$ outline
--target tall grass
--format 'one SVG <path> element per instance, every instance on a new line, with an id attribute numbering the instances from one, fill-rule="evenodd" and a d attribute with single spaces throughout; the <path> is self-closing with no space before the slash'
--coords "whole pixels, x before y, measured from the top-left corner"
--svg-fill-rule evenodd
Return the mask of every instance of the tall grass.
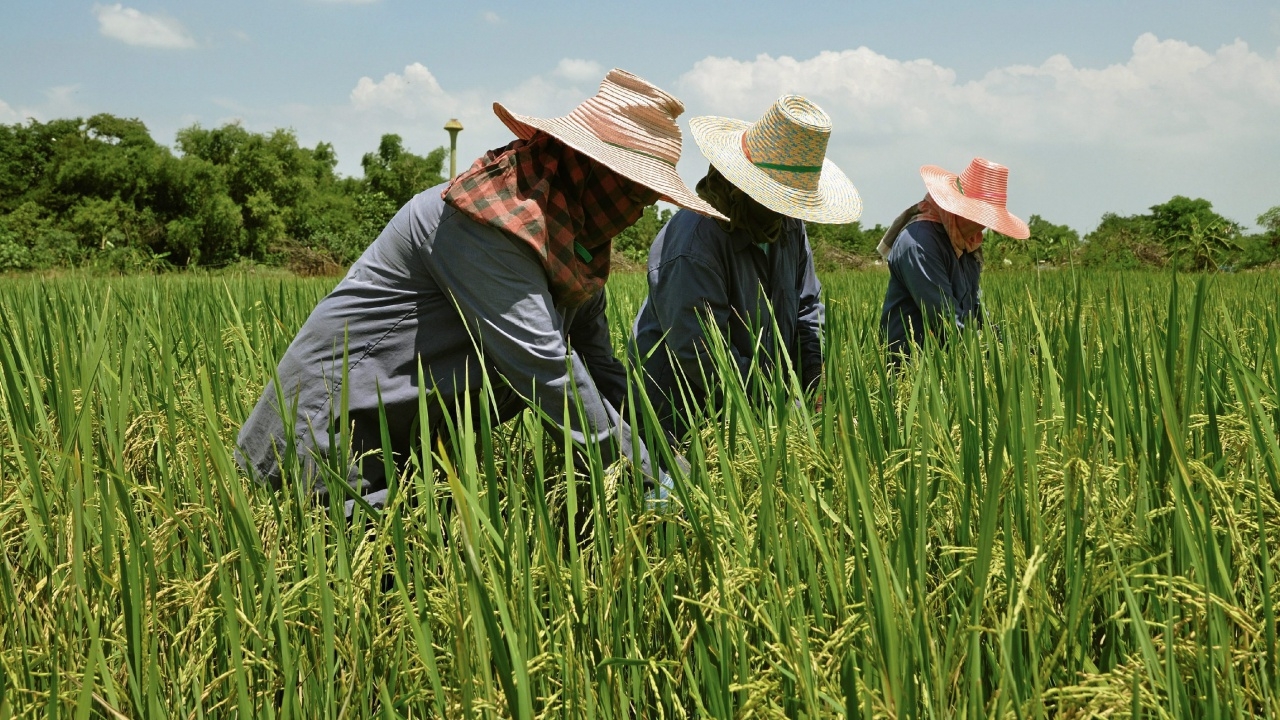
<path id="1" fill-rule="evenodd" d="M 316 507 L 294 487 L 276 495 L 244 480 L 232 461 L 231 441 L 296 330 L 329 285 L 322 281 L 243 279 L 4 280 L 0 293 L 0 717 L 827 717 L 1273 717 L 1280 713 L 1275 604 L 1280 517 L 1280 276 L 1254 275 L 1175 281 L 1163 275 L 995 274 L 984 283 L 984 301 L 1002 335 L 966 333 L 945 348 L 927 347 L 900 374 L 887 374 L 877 328 L 884 275 L 829 276 L 825 405 L 818 413 L 795 401 L 800 389 L 785 368 L 754 379 L 767 401 L 735 379 L 727 383 L 723 411 L 687 448 L 690 471 L 675 473 L 681 513 L 649 509 L 633 472 L 595 463 L 579 475 L 532 411 L 505 426 L 489 427 L 486 397 L 461 409 L 457 427 L 480 426 L 415 455 L 397 479 L 391 503 L 381 514 Z M 616 332 L 626 329 L 645 291 L 642 276 L 611 281 L 610 314 Z M 628 411 L 639 418 L 652 411 L 635 397 Z"/>

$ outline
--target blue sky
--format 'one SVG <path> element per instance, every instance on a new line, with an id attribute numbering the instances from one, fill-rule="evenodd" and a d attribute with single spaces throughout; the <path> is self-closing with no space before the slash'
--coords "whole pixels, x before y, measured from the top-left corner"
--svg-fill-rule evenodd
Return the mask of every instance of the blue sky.
<path id="1" fill-rule="evenodd" d="M 302 143 L 333 142 L 345 174 L 359 174 L 359 159 L 386 132 L 398 132 L 417 153 L 445 143 L 444 120 L 457 116 L 466 128 L 460 136 L 459 165 L 511 138 L 489 110 L 494 99 L 523 114 L 559 116 L 594 91 L 606 69 L 617 66 L 637 73 L 682 98 L 689 116 L 711 114 L 754 119 L 782 92 L 805 94 L 832 115 L 834 129 L 828 153 L 864 195 L 865 222 L 886 222 L 924 193 L 917 169 L 928 162 L 958 171 L 977 154 L 1011 167 L 1010 209 L 1024 217 L 1035 213 L 1087 232 L 1105 211 L 1133 214 L 1177 194 L 1207 197 L 1224 214 L 1247 225 L 1280 198 L 1280 3 L 1249 0 L 1216 3 L 1142 0 L 1101 2 L 591 2 L 399 2 L 395 0 L 272 0 L 80 2 L 7 0 L 0 8 L 0 123 L 107 113 L 139 118 L 167 145 L 180 127 L 239 121 L 253 131 L 292 127 Z M 687 135 L 680 171 L 692 185 L 707 165 Z"/>

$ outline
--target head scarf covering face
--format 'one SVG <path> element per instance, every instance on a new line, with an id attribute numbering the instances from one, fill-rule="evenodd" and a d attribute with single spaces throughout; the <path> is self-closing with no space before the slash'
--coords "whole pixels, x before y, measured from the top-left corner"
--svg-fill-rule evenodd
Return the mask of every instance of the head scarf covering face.
<path id="1" fill-rule="evenodd" d="M 726 221 L 716 220 L 720 227 L 727 233 L 731 234 L 738 229 L 743 229 L 749 233 L 754 244 L 763 244 L 776 242 L 782 234 L 784 215 L 770 210 L 754 200 L 745 192 L 731 183 L 714 166 L 710 166 L 707 174 L 696 186 L 697 194 L 730 219 Z"/>
<path id="2" fill-rule="evenodd" d="M 973 221 L 968 221 L 971 232 L 966 233 L 960 223 L 962 218 L 942 208 L 935 202 L 929 193 L 923 200 L 907 208 L 895 219 L 884 235 L 877 249 L 880 255 L 886 259 L 900 232 L 909 224 L 919 221 L 927 221 L 939 223 L 944 227 L 957 258 L 967 252 L 979 252 L 983 239 L 983 227 Z"/>
<path id="3" fill-rule="evenodd" d="M 658 193 L 615 172 L 541 131 L 528 140 L 519 140 L 487 153 L 449 184 L 442 194 L 445 201 L 478 223 L 491 226 L 532 247 L 540 256 L 554 302 L 563 308 L 579 305 L 601 291 L 609 275 L 612 238 L 639 219 L 645 207 L 655 203 Z"/>
<path id="4" fill-rule="evenodd" d="M 967 234 L 962 229 L 959 216 L 943 209 L 934 200 L 931 194 L 926 194 L 925 198 L 916 206 L 920 211 L 913 221 L 930 221 L 940 223 L 945 229 L 958 258 L 966 252 L 973 252 L 979 249 L 983 240 L 983 227 L 977 223 L 969 220 L 969 228 L 977 227 Z"/>

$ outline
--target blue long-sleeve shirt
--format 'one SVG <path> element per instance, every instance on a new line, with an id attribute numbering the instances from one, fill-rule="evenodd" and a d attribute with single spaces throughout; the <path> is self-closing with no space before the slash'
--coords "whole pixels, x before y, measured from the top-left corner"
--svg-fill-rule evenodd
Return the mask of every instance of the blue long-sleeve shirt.
<path id="1" fill-rule="evenodd" d="M 573 413 L 571 435 L 575 442 L 599 442 L 607 463 L 619 452 L 632 457 L 631 432 L 617 412 L 626 393 L 626 375 L 610 344 L 603 291 L 579 307 L 565 308 L 554 305 L 542 265 L 534 250 L 444 204 L 439 185 L 412 198 L 356 262 L 335 289 L 317 305 L 279 363 L 276 381 L 270 382 L 238 435 L 238 460 L 259 479 L 276 485 L 282 480 L 278 459 L 290 435 L 297 445 L 305 481 L 317 483 L 315 490 L 322 493 L 317 466 L 328 456 L 330 431 L 347 433 L 354 453 L 380 448 L 379 397 L 388 422 L 393 452 L 402 460 L 410 450 L 414 422 L 427 423 L 433 435 L 442 432 L 445 415 L 468 394 L 477 399 L 485 371 L 493 382 L 499 421 L 512 416 L 533 398 L 554 422 L 562 419 L 565 400 L 580 402 L 582 421 Z M 384 482 L 380 457 L 348 469 L 348 480 L 367 491 L 377 491 Z M 351 428 L 334 427 L 340 397 L 344 341 L 348 347 L 347 385 Z M 428 418 L 419 418 L 418 364 L 426 379 Z M 645 447 L 633 459 L 648 477 L 651 471 Z M 277 392 L 284 397 L 286 407 L 279 407 Z"/>
<path id="2" fill-rule="evenodd" d="M 981 323 L 979 283 L 982 266 L 978 252 L 967 252 L 957 257 L 943 225 L 935 222 L 919 221 L 908 224 L 900 233 L 887 256 L 890 278 L 882 310 L 881 327 L 891 353 L 907 353 L 909 340 L 924 342 L 925 324 L 944 342 L 949 331 L 961 329 L 968 323 Z"/>
<path id="3" fill-rule="evenodd" d="M 821 332 L 825 312 L 803 221 L 790 218 L 784 220 L 781 237 L 766 250 L 753 243 L 749 232 L 740 229 L 727 234 L 715 220 L 681 209 L 656 236 L 648 261 L 649 294 L 633 326 L 633 352 L 648 359 L 644 366 L 648 395 L 668 430 L 680 431 L 671 414 L 679 409 L 677 378 L 686 377 L 696 400 L 700 402 L 712 391 L 702 383 L 703 372 L 713 373 L 702 322 L 711 322 L 720 329 L 739 371 L 745 376 L 754 358 L 767 372 L 775 360 L 774 347 L 784 348 L 807 387 L 821 375 L 823 363 Z M 770 311 L 779 331 L 776 346 L 770 321 Z"/>

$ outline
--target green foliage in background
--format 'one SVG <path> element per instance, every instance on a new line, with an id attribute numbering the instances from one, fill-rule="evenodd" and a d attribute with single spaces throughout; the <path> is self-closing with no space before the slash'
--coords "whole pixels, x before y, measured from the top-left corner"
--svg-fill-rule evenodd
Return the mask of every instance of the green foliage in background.
<path id="1" fill-rule="evenodd" d="M 232 439 L 295 332 L 333 281 L 276 277 L 22 278 L 0 281 L 0 717 L 572 717 L 1137 718 L 1276 717 L 1280 710 L 1276 609 L 1280 497 L 1280 275 L 1265 273 L 1182 280 L 1149 273 L 1006 273 L 984 278 L 984 302 L 1003 340 L 968 330 L 945 348 L 923 347 L 901 374 L 888 375 L 877 326 L 885 280 L 882 273 L 828 274 L 825 406 L 813 412 L 789 372 L 753 378 L 768 396 L 754 405 L 722 345 L 715 352 L 726 389 L 724 406 L 685 450 L 691 471 L 675 473 L 676 510 L 650 510 L 630 468 L 601 468 L 597 451 L 583 447 L 591 470 L 578 476 L 533 413 L 492 428 L 483 395 L 455 419 L 464 432 L 409 459 L 386 512 L 343 520 L 340 510 L 313 506 L 296 483 L 277 495 L 250 483 L 233 465 Z M 609 320 L 619 344 L 645 292 L 642 274 L 610 280 Z M 633 397 L 631 420 L 651 414 Z"/>
<path id="2" fill-rule="evenodd" d="M 399 135 L 383 135 L 378 151 L 364 157 L 365 178 L 340 178 L 336 173 L 337 157 L 327 142 L 305 149 L 290 130 L 254 133 L 235 123 L 211 130 L 194 125 L 177 132 L 176 153 L 154 142 L 142 122 L 101 114 L 87 119 L 0 125 L 0 271 L 90 266 L 127 272 L 165 267 L 220 267 L 240 262 L 292 264 L 297 260 L 321 260 L 335 267 L 351 262 L 374 239 L 401 204 L 415 193 L 442 181 L 443 147 L 420 157 L 405 150 Z"/>
<path id="3" fill-rule="evenodd" d="M 170 268 L 282 265 L 302 274 L 337 274 L 358 257 L 411 196 L 442 181 L 447 151 L 441 146 L 421 156 L 408 151 L 399 135 L 383 134 L 376 150 L 362 155 L 363 178 L 339 177 L 334 147 L 321 141 L 313 149 L 300 146 L 292 130 L 254 133 L 235 123 L 208 130 L 197 125 L 178 131 L 174 151 L 155 142 L 141 121 L 102 114 L 90 117 L 0 126 L 0 272 L 81 267 L 127 273 Z M 1233 270 L 1280 263 L 1280 212 L 1275 207 L 1258 218 L 1264 232 L 1245 236 L 1240 225 L 1216 213 L 1207 200 L 1177 196 L 1139 216 L 1104 215 L 1098 226 L 1081 239 L 1076 231 L 1032 214 L 1030 240 L 1017 241 L 990 233 L 984 253 L 989 268 L 1081 265 L 1106 269 L 1173 266 L 1183 271 Z M 839 225 L 808 224 L 808 233 L 819 269 L 861 266 L 879 260 L 875 250 L 886 228 L 855 223 Z M 631 263 L 645 263 L 651 243 L 671 212 L 651 206 L 639 221 L 615 239 L 615 250 Z"/>
<path id="4" fill-rule="evenodd" d="M 870 257 L 876 254 L 875 249 L 888 229 L 878 224 L 870 228 L 863 228 L 860 221 L 846 224 L 827 224 L 807 223 L 806 228 L 812 247 L 830 246 L 855 255 Z"/>
<path id="5" fill-rule="evenodd" d="M 655 206 L 648 206 L 644 211 L 640 219 L 634 224 L 621 232 L 613 240 L 612 246 L 615 253 L 619 253 L 634 262 L 642 264 L 647 262 L 650 248 L 657 234 L 670 219 L 674 212 L 668 209 L 659 209 Z"/>
<path id="6" fill-rule="evenodd" d="M 1027 222 L 1030 234 L 1027 240 L 1018 240 L 993 232 L 988 232 L 983 244 L 984 261 L 989 264 L 1022 267 L 1066 263 L 1079 248 L 1080 240 L 1079 233 L 1065 225 L 1056 225 L 1037 215 L 1032 215 Z"/>

